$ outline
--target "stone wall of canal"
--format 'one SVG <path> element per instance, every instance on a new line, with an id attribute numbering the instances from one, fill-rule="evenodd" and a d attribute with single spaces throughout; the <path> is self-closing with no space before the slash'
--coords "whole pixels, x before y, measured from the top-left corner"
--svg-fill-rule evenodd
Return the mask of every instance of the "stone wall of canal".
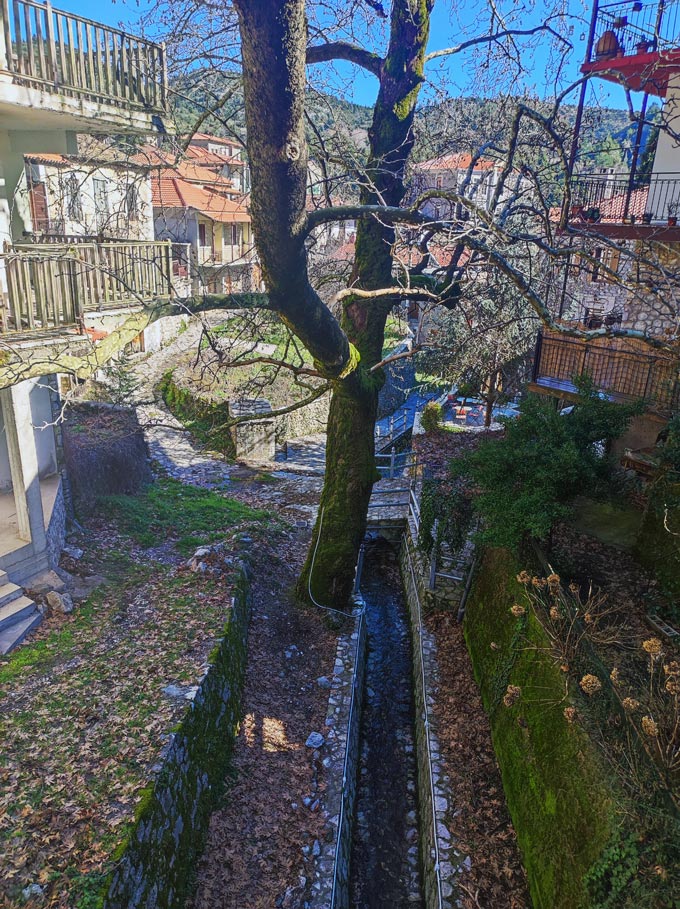
<path id="1" fill-rule="evenodd" d="M 320 759 L 324 768 L 325 791 L 320 801 L 320 809 L 327 819 L 325 841 L 315 845 L 316 861 L 309 909 L 350 909 L 349 878 L 353 821 L 356 801 L 361 713 L 364 691 L 366 660 L 366 624 L 362 610 L 355 618 L 352 630 L 339 636 L 333 673 L 329 680 L 330 690 L 324 741 L 314 757 Z"/>
<path id="2" fill-rule="evenodd" d="M 422 623 L 422 593 L 425 587 L 422 576 L 422 567 L 414 557 L 414 548 L 407 530 L 400 550 L 400 564 L 411 629 L 415 704 L 415 732 L 417 759 L 417 778 L 419 813 L 419 839 L 425 909 L 452 909 L 460 904 L 457 897 L 456 880 L 465 858 L 454 846 L 444 818 L 452 809 L 449 782 L 442 764 L 437 734 L 437 720 L 433 710 L 438 675 L 435 640 Z"/>
<path id="3" fill-rule="evenodd" d="M 183 906 L 192 877 L 196 859 L 200 854 L 212 810 L 229 762 L 241 712 L 241 698 L 246 662 L 248 629 L 250 613 L 250 584 L 244 567 L 241 573 L 222 638 L 211 655 L 209 667 L 186 714 L 168 745 L 156 780 L 144 793 L 137 809 L 135 823 L 126 842 L 119 848 L 120 858 L 103 904 L 103 909 L 177 909 Z"/>

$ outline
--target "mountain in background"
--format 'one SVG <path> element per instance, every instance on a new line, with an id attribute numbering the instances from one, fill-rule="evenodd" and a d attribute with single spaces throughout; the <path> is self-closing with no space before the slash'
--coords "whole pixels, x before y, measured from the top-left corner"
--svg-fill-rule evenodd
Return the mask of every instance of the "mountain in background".
<path id="1" fill-rule="evenodd" d="M 516 99 L 489 99 L 477 97 L 461 97 L 422 107 L 416 115 L 416 142 L 413 157 L 417 162 L 455 151 L 474 151 L 487 145 L 491 154 L 494 145 L 503 147 L 507 140 Z M 368 133 L 372 118 L 372 108 L 314 90 L 309 91 L 307 109 L 315 128 L 307 127 L 312 154 L 317 152 L 322 141 L 334 154 L 351 147 L 355 157 L 367 149 Z M 584 113 L 580 159 L 590 166 L 607 167 L 629 165 L 637 126 L 629 120 L 628 111 L 614 108 L 587 108 Z M 193 130 L 202 112 L 224 94 L 229 86 L 228 76 L 195 72 L 173 82 L 174 111 L 178 132 Z M 232 134 L 245 141 L 245 122 L 242 92 L 238 88 L 217 115 L 211 115 L 200 125 L 200 130 L 226 136 Z M 545 136 L 536 125 L 526 121 L 521 140 L 530 161 L 546 153 Z M 576 105 L 564 105 L 560 112 L 558 127 L 568 149 L 576 115 Z M 658 130 L 644 126 L 642 149 L 648 149 L 645 158 L 651 162 L 650 147 L 655 143 Z M 548 104 L 528 98 L 526 102 L 545 116 L 551 112 Z M 658 119 L 659 108 L 652 107 L 648 113 L 649 120 Z"/>

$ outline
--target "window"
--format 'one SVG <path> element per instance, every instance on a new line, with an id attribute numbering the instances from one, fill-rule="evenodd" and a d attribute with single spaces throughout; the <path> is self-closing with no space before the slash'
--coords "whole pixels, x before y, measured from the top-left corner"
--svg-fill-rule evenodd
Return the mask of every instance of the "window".
<path id="1" fill-rule="evenodd" d="M 199 246 L 205 247 L 207 245 L 206 238 L 206 223 L 199 223 L 198 228 Z"/>
<path id="2" fill-rule="evenodd" d="M 101 232 L 108 225 L 110 212 L 109 207 L 108 186 L 106 180 L 95 178 L 93 181 L 95 216 L 95 220 L 98 232 Z"/>
<path id="3" fill-rule="evenodd" d="M 125 206 L 127 217 L 129 221 L 139 221 L 140 209 L 139 191 L 137 185 L 133 183 L 127 185 L 125 193 Z"/>
<path id="4" fill-rule="evenodd" d="M 83 210 L 80 192 L 80 182 L 76 173 L 69 173 L 66 178 L 65 185 L 65 199 L 66 215 L 69 220 L 75 222 L 82 222 L 83 218 Z"/>
<path id="5" fill-rule="evenodd" d="M 618 272 L 620 263 L 620 249 L 612 247 L 604 248 L 598 247 L 593 250 L 594 263 L 590 263 L 591 280 L 594 282 L 607 282 L 611 283 L 615 281 L 615 276 Z"/>
<path id="6" fill-rule="evenodd" d="M 437 189 L 442 189 L 443 185 L 443 177 L 442 175 L 438 175 L 436 176 L 435 187 Z"/>
<path id="7" fill-rule="evenodd" d="M 239 240 L 238 235 L 238 228 L 236 223 L 231 224 L 231 244 L 235 246 L 238 245 Z"/>

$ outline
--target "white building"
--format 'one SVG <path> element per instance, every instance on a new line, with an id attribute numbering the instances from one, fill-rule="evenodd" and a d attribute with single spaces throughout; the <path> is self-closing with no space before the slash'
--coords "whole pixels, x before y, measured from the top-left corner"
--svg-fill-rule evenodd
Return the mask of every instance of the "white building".
<path id="1" fill-rule="evenodd" d="M 116 193 L 125 193 L 128 231 L 133 199 L 120 169 L 105 171 L 66 166 L 64 156 L 78 155 L 77 133 L 150 135 L 164 126 L 167 88 L 162 47 L 112 28 L 29 0 L 0 0 L 0 321 L 0 334 L 6 354 L 19 360 L 39 356 L 48 364 L 53 347 L 85 350 L 92 342 L 86 330 L 101 333 L 144 300 L 171 294 L 170 244 L 158 244 L 150 251 L 141 240 L 103 241 L 124 227 L 119 221 L 103 223 L 101 212 L 107 199 L 112 215 Z M 18 585 L 55 563 L 63 541 L 66 516 L 53 414 L 57 403 L 56 381 L 47 368 L 44 376 L 0 388 L 0 653 L 8 651 L 39 621 L 39 616 Z M 138 194 L 139 235 L 149 232 L 148 190 Z M 74 244 L 68 233 L 80 238 L 98 225 L 91 243 Z M 64 194 L 53 193 L 53 181 L 63 186 Z"/>

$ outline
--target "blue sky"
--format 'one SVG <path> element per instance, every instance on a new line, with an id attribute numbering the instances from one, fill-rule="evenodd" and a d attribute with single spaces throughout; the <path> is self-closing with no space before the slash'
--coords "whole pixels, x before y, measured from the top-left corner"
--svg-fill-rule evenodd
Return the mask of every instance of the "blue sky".
<path id="1" fill-rule="evenodd" d="M 452 0 L 436 0 L 431 25 L 430 51 L 449 46 L 458 29 L 466 30 L 468 37 L 484 28 L 488 21 L 486 0 L 466 0 L 459 2 Z M 101 0 L 94 6 L 90 0 L 59 0 L 57 6 L 114 26 L 124 22 L 132 31 L 134 22 L 141 12 L 153 4 L 146 0 Z M 577 79 L 585 51 L 585 41 L 590 14 L 589 0 L 567 0 L 573 28 L 570 36 L 574 49 L 563 74 L 565 83 Z M 454 58 L 445 65 L 450 73 L 456 73 L 452 94 L 470 94 L 476 92 L 486 95 L 493 94 L 493 87 L 479 85 L 475 77 L 466 78 L 466 68 L 463 62 L 472 58 L 468 54 Z M 346 79 L 352 83 L 353 99 L 358 103 L 371 104 L 375 95 L 376 81 L 370 76 L 345 66 L 341 71 Z M 546 90 L 545 72 L 550 60 L 545 47 L 532 51 L 532 73 L 523 84 L 542 96 Z M 545 0 L 515 0 L 514 8 L 521 16 L 522 27 L 531 27 L 541 21 L 540 7 Z M 626 107 L 623 93 L 598 80 L 597 93 L 601 103 L 617 107 Z"/>

